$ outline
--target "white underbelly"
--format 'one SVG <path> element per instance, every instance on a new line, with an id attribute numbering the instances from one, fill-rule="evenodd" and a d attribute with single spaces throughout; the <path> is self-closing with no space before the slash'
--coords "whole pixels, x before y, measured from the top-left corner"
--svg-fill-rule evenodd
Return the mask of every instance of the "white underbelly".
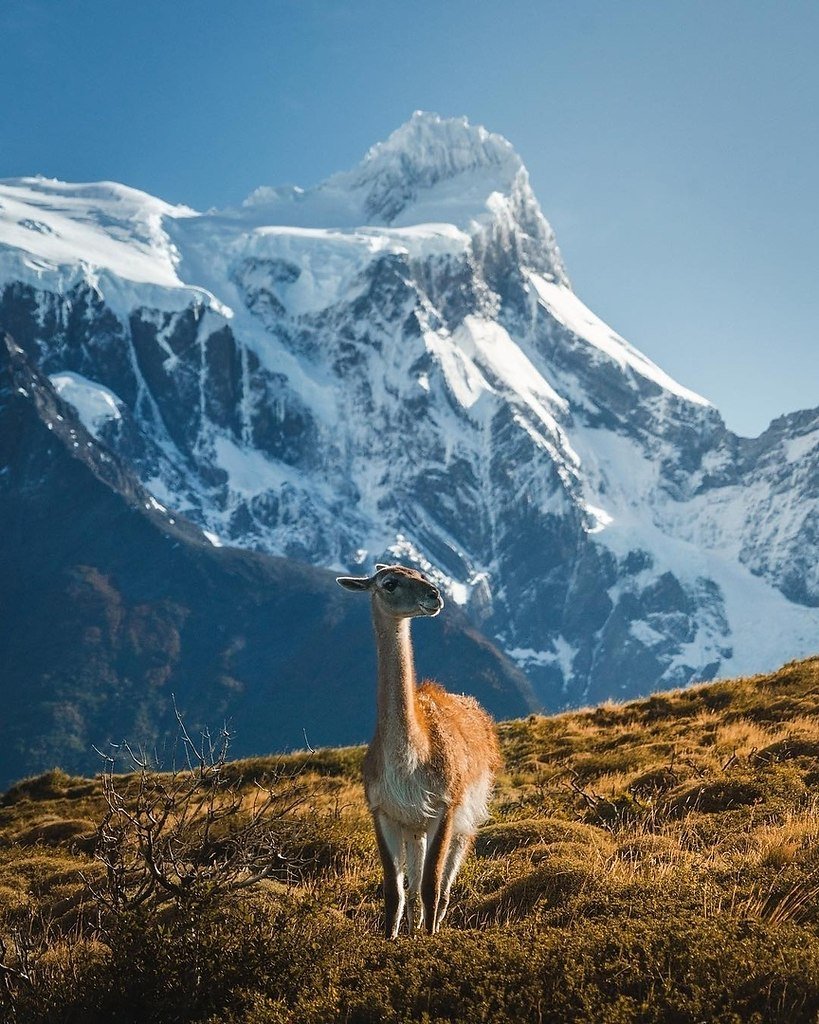
<path id="1" fill-rule="evenodd" d="M 405 771 L 385 770 L 378 779 L 367 783 L 366 792 L 368 802 L 372 810 L 381 812 L 393 820 L 408 827 L 426 829 L 433 821 L 437 820 L 445 804 L 443 797 L 430 791 L 427 780 L 421 771 L 409 772 Z"/>
<path id="2" fill-rule="evenodd" d="M 378 779 L 368 783 L 366 789 L 367 800 L 372 810 L 381 812 L 394 821 L 409 828 L 426 830 L 438 820 L 447 802 L 444 796 L 430 791 L 422 772 L 405 772 L 387 771 Z M 493 778 L 488 773 L 467 787 L 460 801 L 454 809 L 453 830 L 457 833 L 472 835 L 489 818 L 488 805 L 492 790 Z"/>

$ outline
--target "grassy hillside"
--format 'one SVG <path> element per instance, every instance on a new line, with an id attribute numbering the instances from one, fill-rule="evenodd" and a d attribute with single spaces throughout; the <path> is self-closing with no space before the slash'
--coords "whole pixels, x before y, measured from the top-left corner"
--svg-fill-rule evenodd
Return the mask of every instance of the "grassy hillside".
<path id="1" fill-rule="evenodd" d="M 279 805 L 268 826 L 283 857 L 270 878 L 230 894 L 211 882 L 133 903 L 111 900 L 111 881 L 94 852 L 105 807 L 100 783 L 55 772 L 20 783 L 5 794 L 0 809 L 0 913 L 4 937 L 3 1012 L 16 1021 L 188 1021 L 236 1024 L 428 1021 L 660 1022 L 817 1021 L 819 998 L 819 658 L 789 665 L 769 676 L 724 682 L 629 703 L 548 718 L 535 716 L 501 725 L 505 764 L 488 824 L 458 881 L 449 922 L 440 936 L 386 942 L 379 937 L 379 870 L 359 781 L 361 748 L 231 763 L 224 770 L 240 789 L 240 807 L 219 822 L 218 841 L 225 850 L 262 792 L 255 783 L 278 772 L 279 786 L 302 798 L 294 809 Z M 128 780 L 117 784 L 126 802 L 137 792 Z"/>

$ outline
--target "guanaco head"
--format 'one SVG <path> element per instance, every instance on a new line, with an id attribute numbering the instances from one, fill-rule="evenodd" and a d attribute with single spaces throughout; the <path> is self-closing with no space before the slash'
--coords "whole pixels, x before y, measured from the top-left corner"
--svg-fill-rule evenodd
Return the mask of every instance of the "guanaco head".
<path id="1" fill-rule="evenodd" d="M 375 574 L 369 577 L 337 577 L 337 583 L 350 591 L 369 591 L 374 604 L 394 618 L 398 619 L 422 616 L 435 616 L 440 612 L 444 603 L 438 589 L 428 581 L 417 570 L 398 565 L 377 565 Z"/>

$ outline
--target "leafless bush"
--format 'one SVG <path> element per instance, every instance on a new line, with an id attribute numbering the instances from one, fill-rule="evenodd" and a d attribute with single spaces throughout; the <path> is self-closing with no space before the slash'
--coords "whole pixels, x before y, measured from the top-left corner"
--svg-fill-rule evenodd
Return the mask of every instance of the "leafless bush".
<path id="1" fill-rule="evenodd" d="M 192 739 L 177 711 L 178 733 L 170 767 L 164 771 L 143 752 L 124 744 L 106 758 L 102 787 L 106 810 L 96 832 L 95 858 L 106 869 L 102 883 L 86 879 L 91 896 L 101 910 L 116 910 L 173 901 L 190 903 L 218 897 L 253 885 L 271 876 L 286 880 L 298 866 L 296 856 L 287 852 L 296 846 L 302 827 L 294 812 L 308 796 L 297 772 L 275 765 L 263 779 L 245 780 L 228 758 L 230 735 L 223 729 L 215 739 L 205 731 L 198 743 Z M 131 769 L 130 774 L 117 773 L 118 759 Z"/>
<path id="2" fill-rule="evenodd" d="M 0 1019 L 14 1021 L 69 1019 L 58 1006 L 58 991 L 69 988 L 80 1002 L 87 997 L 107 1007 L 108 982 L 97 984 L 98 977 L 123 978 L 124 990 L 152 999 L 157 978 L 172 975 L 181 999 L 213 996 L 205 980 L 217 970 L 214 950 L 226 946 L 226 932 L 266 918 L 259 905 L 230 899 L 230 895 L 267 879 L 299 880 L 307 867 L 304 854 L 309 836 L 304 816 L 296 813 L 310 795 L 301 770 L 281 763 L 253 761 L 249 768 L 229 760 L 230 735 L 223 729 L 215 738 L 207 731 L 195 742 L 177 711 L 178 733 L 166 757 L 152 756 L 125 743 L 105 754 L 101 783 L 104 812 L 88 849 L 102 870 L 80 872 L 85 885 L 69 915 L 36 909 L 0 926 Z M 241 956 L 230 967 L 242 972 Z M 93 1020 L 110 1018 L 103 1010 Z M 249 930 L 251 945 L 258 931 Z"/>

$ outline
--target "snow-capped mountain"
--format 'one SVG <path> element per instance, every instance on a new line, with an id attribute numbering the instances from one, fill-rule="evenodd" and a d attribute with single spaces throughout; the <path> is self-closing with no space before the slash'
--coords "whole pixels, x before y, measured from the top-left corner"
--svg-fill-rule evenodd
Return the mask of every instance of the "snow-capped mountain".
<path id="1" fill-rule="evenodd" d="M 32 177 L 0 183 L 0 322 L 40 366 L 93 434 L 129 461 L 158 503 L 200 522 L 215 542 L 254 548 L 350 572 L 392 556 L 429 570 L 471 618 L 525 668 L 547 707 L 628 695 L 728 673 L 765 670 L 819 648 L 819 410 L 785 416 L 754 441 L 736 437 L 708 402 L 677 383 L 587 309 L 573 291 L 522 162 L 506 139 L 461 120 L 418 113 L 354 167 L 311 189 L 261 187 L 238 209 L 197 213 L 112 183 L 73 185 Z"/>

